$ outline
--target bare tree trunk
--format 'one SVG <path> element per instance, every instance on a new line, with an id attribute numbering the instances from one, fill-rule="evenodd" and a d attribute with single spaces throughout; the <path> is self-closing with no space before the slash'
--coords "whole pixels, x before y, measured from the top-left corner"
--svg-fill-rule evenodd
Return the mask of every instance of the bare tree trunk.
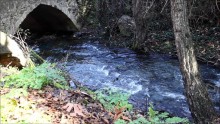
<path id="1" fill-rule="evenodd" d="M 98 20 L 101 24 L 102 25 L 107 25 L 107 24 L 109 20 L 108 16 L 109 14 L 108 0 L 97 0 L 97 9 L 96 7 L 97 10 Z"/>
<path id="2" fill-rule="evenodd" d="M 145 24 L 146 18 L 144 16 L 144 5 L 143 7 L 144 0 L 132 0 L 133 10 L 133 15 L 135 22 L 136 26 L 135 33 L 135 40 L 134 47 L 139 47 L 140 43 L 144 42 L 145 39 L 147 34 L 146 29 L 147 31 L 146 22 Z"/>
<path id="3" fill-rule="evenodd" d="M 147 36 L 147 34 L 148 24 L 147 26 L 148 18 L 151 17 L 147 14 L 149 14 L 149 10 L 152 8 L 154 1 L 155 0 L 132 0 L 133 17 L 135 21 L 136 26 L 135 35 L 135 42 L 134 47 L 138 47 L 137 48 L 143 43 L 144 43 L 145 40 Z"/>
<path id="4" fill-rule="evenodd" d="M 210 99 L 206 88 L 203 84 L 200 73 L 199 74 L 198 65 L 195 56 L 193 44 L 188 22 L 187 11 L 187 1 L 185 0 L 171 0 L 171 12 L 175 37 L 175 41 L 177 49 L 179 61 L 180 61 L 180 66 L 184 81 L 185 95 L 186 95 L 190 110 L 195 123 L 208 123 L 213 122 L 214 119 L 217 115 L 213 106 L 211 99 Z"/>

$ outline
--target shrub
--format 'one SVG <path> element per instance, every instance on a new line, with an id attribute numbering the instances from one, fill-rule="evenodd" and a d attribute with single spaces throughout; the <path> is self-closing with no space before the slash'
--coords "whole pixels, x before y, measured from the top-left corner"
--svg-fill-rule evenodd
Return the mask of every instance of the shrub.
<path id="1" fill-rule="evenodd" d="M 100 101 L 107 110 L 112 111 L 116 108 L 119 109 L 123 107 L 124 108 L 128 110 L 132 110 L 132 106 L 128 101 L 128 99 L 130 95 L 126 93 L 123 93 L 119 91 L 110 89 L 103 89 L 105 90 L 97 91 L 96 94 L 96 99 Z"/>
<path id="2" fill-rule="evenodd" d="M 174 117 L 169 117 L 169 113 L 166 112 L 160 113 L 159 112 L 154 110 L 153 107 L 153 106 L 151 103 L 150 106 L 148 109 L 148 118 L 150 123 L 149 124 L 165 123 L 189 123 L 187 119 L 186 118 Z"/>
<path id="3" fill-rule="evenodd" d="M 154 110 L 152 105 L 150 105 L 150 107 L 148 109 L 148 118 L 140 117 L 135 120 L 128 122 L 125 121 L 121 119 L 119 119 L 113 123 L 116 124 L 171 124 L 182 123 L 186 124 L 184 123 L 189 123 L 189 122 L 186 118 L 174 117 L 169 117 L 169 113 L 166 112 L 160 113 L 159 112 Z"/>
<path id="4" fill-rule="evenodd" d="M 2 80 L 5 84 L 3 85 L 6 87 L 29 88 L 36 89 L 40 89 L 44 86 L 47 85 L 51 85 L 57 87 L 57 88 L 66 89 L 68 88 L 68 84 L 65 79 L 62 73 L 59 69 L 56 69 L 54 64 L 44 63 L 40 65 L 35 67 L 26 67 L 23 69 L 17 74 L 12 75 L 4 77 Z"/>
<path id="5" fill-rule="evenodd" d="M 147 119 L 143 117 L 139 117 L 138 119 L 131 121 L 127 123 L 126 121 L 119 119 L 113 123 L 116 124 L 151 124 Z"/>

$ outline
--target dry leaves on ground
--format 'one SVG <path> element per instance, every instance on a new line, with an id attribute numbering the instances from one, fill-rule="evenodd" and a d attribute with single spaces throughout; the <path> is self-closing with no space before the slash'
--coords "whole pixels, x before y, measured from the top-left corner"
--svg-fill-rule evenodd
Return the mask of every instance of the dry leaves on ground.
<path id="1" fill-rule="evenodd" d="M 108 124 L 113 123 L 113 117 L 105 110 L 101 104 L 94 100 L 86 93 L 79 90 L 70 91 L 57 89 L 51 87 L 47 87 L 42 90 L 43 91 L 34 90 L 30 90 L 29 100 L 33 100 L 38 103 L 38 107 L 48 112 L 45 112 L 53 118 L 53 123 L 76 123 L 74 124 L 83 123 L 87 123 Z"/>

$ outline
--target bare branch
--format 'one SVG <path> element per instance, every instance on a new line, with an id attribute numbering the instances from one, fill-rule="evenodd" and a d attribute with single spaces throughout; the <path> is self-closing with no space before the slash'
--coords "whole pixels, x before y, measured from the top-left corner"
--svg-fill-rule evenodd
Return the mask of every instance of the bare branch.
<path id="1" fill-rule="evenodd" d="M 216 0 L 216 6 L 218 10 L 219 12 L 220 10 L 218 4 L 219 2 L 220 4 L 220 1 Z"/>
<path id="2" fill-rule="evenodd" d="M 169 0 L 166 0 L 164 5 L 160 13 L 162 13 L 167 5 L 168 1 Z"/>

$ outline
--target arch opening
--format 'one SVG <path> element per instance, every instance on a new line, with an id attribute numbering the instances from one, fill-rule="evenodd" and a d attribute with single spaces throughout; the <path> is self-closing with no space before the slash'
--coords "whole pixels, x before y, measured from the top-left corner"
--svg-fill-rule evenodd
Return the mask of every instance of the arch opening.
<path id="1" fill-rule="evenodd" d="M 48 5 L 40 4 L 31 12 L 30 12 L 24 20 L 20 25 L 19 28 L 25 29 L 29 29 L 32 33 L 70 33 L 77 31 L 77 29 L 76 27 L 69 17 L 60 10 L 54 7 Z"/>

